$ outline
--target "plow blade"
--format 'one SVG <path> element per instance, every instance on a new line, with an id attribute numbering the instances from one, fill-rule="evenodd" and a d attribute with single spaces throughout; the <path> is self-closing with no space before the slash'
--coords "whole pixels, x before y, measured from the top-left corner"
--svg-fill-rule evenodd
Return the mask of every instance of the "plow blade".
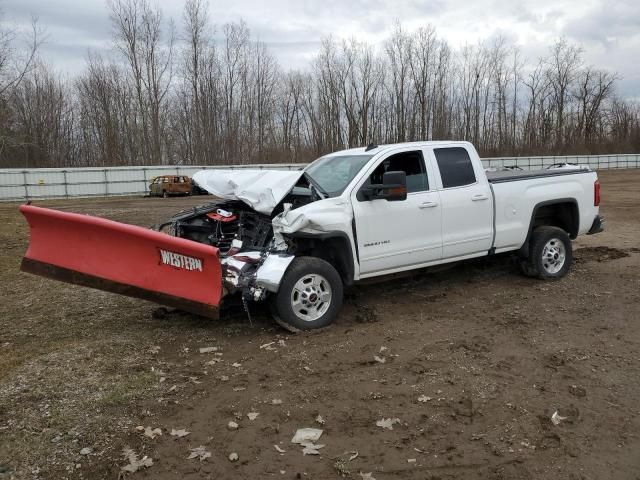
<path id="1" fill-rule="evenodd" d="M 216 319 L 222 292 L 221 268 L 217 248 L 143 228 L 100 218 L 27 205 L 21 205 L 20 210 L 30 225 L 30 241 L 28 249 L 22 261 L 21 270 L 38 275 L 80 285 L 152 301 Z"/>

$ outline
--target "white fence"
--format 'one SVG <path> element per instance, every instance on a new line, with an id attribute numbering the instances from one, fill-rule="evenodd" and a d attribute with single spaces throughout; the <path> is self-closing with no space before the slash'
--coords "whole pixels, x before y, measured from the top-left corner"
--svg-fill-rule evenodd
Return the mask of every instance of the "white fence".
<path id="1" fill-rule="evenodd" d="M 204 169 L 238 169 L 242 168 L 297 169 L 303 168 L 304 164 L 263 164 L 261 165 L 226 166 L 160 166 L 138 167 L 84 168 L 0 169 L 0 201 L 20 201 L 32 199 L 45 199 L 102 196 L 143 195 L 147 193 L 152 178 L 161 175 L 183 175 L 192 176 L 196 171 Z M 561 163 L 573 163 L 588 166 L 593 169 L 640 168 L 640 155 L 634 154 L 620 155 L 504 157 L 482 159 L 485 167 L 517 166 L 523 169 L 538 169 Z"/>
<path id="2" fill-rule="evenodd" d="M 0 169 L 0 201 L 15 201 L 35 199 L 48 199 L 78 197 L 144 195 L 148 193 L 151 181 L 154 177 L 162 175 L 180 175 L 191 176 L 196 172 L 203 169 L 233 169 L 242 168 L 297 169 L 302 168 L 304 164 L 286 164 L 268 165 L 227 166 L 160 166 L 138 167 L 84 168 L 4 169 Z"/>
<path id="3" fill-rule="evenodd" d="M 620 154 L 618 155 L 584 155 L 562 156 L 541 156 L 519 157 L 508 157 L 486 158 L 481 159 L 486 167 L 494 167 L 499 168 L 507 166 L 516 166 L 526 170 L 542 169 L 555 164 L 562 164 L 567 163 L 588 166 L 594 170 L 628 168 L 640 168 L 640 154 Z"/>

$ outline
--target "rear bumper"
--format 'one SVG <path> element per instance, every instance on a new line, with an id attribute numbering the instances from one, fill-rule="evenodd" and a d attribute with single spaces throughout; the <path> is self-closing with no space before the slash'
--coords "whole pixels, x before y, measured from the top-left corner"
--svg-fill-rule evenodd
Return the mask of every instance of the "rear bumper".
<path id="1" fill-rule="evenodd" d="M 595 234 L 604 231 L 604 217 L 597 215 L 594 220 L 592 225 L 590 229 L 587 233 L 589 235 Z"/>

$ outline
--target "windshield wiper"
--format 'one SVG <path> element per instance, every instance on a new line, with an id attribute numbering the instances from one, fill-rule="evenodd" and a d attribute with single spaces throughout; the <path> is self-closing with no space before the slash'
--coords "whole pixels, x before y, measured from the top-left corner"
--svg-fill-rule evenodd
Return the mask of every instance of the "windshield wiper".
<path id="1" fill-rule="evenodd" d="M 331 196 L 306 172 L 302 173 L 308 181 L 318 192 L 322 194 L 322 198 L 328 198 Z"/>

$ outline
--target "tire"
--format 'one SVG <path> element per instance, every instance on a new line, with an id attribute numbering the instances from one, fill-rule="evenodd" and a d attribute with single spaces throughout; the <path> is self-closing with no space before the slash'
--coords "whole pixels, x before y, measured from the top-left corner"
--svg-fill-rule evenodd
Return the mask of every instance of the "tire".
<path id="1" fill-rule="evenodd" d="M 542 226 L 535 229 L 532 234 L 529 245 L 529 256 L 525 259 L 521 259 L 521 269 L 525 275 L 542 279 L 556 279 L 564 277 L 568 272 L 571 266 L 573 258 L 572 253 L 572 243 L 567 233 L 559 227 Z"/>
<path id="2" fill-rule="evenodd" d="M 162 192 L 162 197 L 166 199 L 167 197 L 168 199 L 169 195 L 167 191 L 166 190 Z"/>
<path id="3" fill-rule="evenodd" d="M 284 275 L 277 293 L 273 298 L 272 307 L 275 320 L 284 328 L 293 332 L 322 328 L 331 324 L 335 319 L 342 305 L 343 297 L 343 285 L 341 277 L 333 266 L 324 260 L 314 257 L 299 257 L 294 259 Z"/>

